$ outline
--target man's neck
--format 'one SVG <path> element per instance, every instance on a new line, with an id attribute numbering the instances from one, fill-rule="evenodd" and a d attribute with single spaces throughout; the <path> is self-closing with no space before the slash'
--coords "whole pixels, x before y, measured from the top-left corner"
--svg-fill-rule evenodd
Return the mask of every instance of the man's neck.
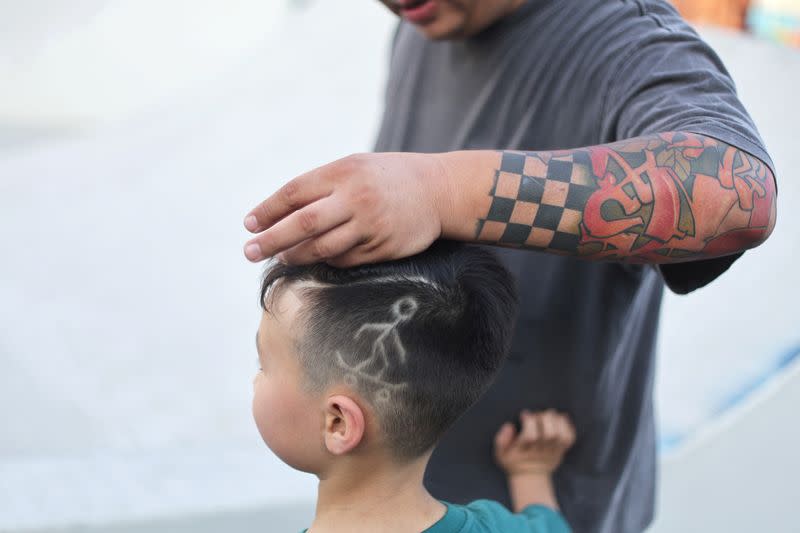
<path id="1" fill-rule="evenodd" d="M 324 478 L 320 477 L 316 514 L 308 533 L 336 533 L 423 531 L 444 516 L 447 508 L 427 492 L 422 483 L 427 457 L 407 466 L 400 466 L 372 460 L 368 465 L 363 461 L 340 465 Z"/>

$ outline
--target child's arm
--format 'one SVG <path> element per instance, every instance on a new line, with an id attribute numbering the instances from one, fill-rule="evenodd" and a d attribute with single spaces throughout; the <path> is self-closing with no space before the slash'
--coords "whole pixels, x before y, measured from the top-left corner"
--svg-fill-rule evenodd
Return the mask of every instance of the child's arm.
<path id="1" fill-rule="evenodd" d="M 529 505 L 537 504 L 559 509 L 552 482 L 552 474 L 561 462 L 564 454 L 572 445 L 575 439 L 575 430 L 567 417 L 552 410 L 538 413 L 523 410 L 520 416 L 522 429 L 517 433 L 512 423 L 503 424 L 495 438 L 494 449 L 497 462 L 507 475 L 514 512 L 519 512 Z"/>

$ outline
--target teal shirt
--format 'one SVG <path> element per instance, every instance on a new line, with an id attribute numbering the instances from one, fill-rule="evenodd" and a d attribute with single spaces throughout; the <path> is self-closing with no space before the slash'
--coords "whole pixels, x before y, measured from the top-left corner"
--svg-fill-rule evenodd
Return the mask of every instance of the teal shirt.
<path id="1" fill-rule="evenodd" d="M 525 508 L 519 513 L 513 513 L 501 504 L 495 501 L 485 500 L 476 500 L 464 506 L 443 502 L 447 507 L 447 511 L 444 517 L 422 533 L 488 533 L 492 532 L 511 533 L 571 533 L 571 528 L 560 513 L 548 507 L 540 505 L 531 505 Z"/>
<path id="2" fill-rule="evenodd" d="M 531 505 L 525 508 L 519 513 L 513 513 L 498 502 L 487 500 L 477 500 L 465 506 L 442 502 L 447 508 L 446 514 L 438 521 L 422 533 L 572 533 L 571 528 L 560 513 L 550 508 L 539 505 Z"/>

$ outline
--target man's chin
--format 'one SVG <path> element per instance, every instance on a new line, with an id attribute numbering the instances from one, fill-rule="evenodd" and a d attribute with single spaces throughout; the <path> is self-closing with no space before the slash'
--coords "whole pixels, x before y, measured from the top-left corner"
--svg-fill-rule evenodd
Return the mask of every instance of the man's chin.
<path id="1" fill-rule="evenodd" d="M 407 21 L 430 40 L 442 40 L 457 39 L 466 37 L 462 24 L 455 23 L 452 19 L 452 12 L 424 24 L 417 24 L 410 21 Z M 405 20 L 401 13 L 401 9 L 398 4 L 391 0 L 380 0 L 384 6 L 401 19 Z"/>
<path id="2" fill-rule="evenodd" d="M 383 5 L 392 12 L 399 17 L 401 16 L 400 13 L 400 7 L 392 1 L 390 0 L 380 0 Z"/>
<path id="3" fill-rule="evenodd" d="M 427 25 L 415 25 L 415 28 L 423 34 L 427 38 L 434 41 L 453 40 L 465 38 L 463 28 L 459 27 L 446 27 L 442 25 L 437 25 L 435 22 Z"/>

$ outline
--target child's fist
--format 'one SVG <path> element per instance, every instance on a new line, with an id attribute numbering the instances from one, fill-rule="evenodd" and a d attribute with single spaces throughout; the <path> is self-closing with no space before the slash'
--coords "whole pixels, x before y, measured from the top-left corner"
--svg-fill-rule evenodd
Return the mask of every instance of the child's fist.
<path id="1" fill-rule="evenodd" d="M 509 475 L 523 474 L 527 473 L 549 475 L 559 466 L 565 453 L 575 442 L 575 430 L 568 417 L 553 410 L 535 413 L 523 409 L 520 416 L 521 428 L 518 433 L 512 423 L 505 423 L 495 436 L 494 449 L 495 458 L 499 466 Z"/>

